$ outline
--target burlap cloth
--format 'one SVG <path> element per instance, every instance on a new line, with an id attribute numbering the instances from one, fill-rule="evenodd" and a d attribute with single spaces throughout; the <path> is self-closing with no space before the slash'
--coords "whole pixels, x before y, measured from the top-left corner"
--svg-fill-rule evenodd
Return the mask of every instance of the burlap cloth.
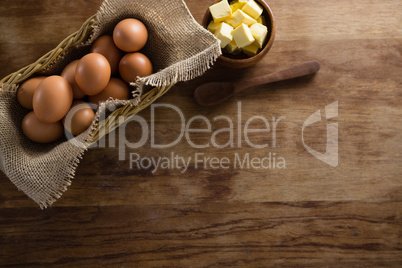
<path id="1" fill-rule="evenodd" d="M 195 21 L 184 2 L 180 0 L 105 0 L 94 18 L 90 33 L 85 41 L 71 47 L 65 51 L 44 70 L 39 70 L 38 75 L 59 74 L 65 65 L 72 60 L 78 59 L 88 52 L 91 44 L 102 34 L 111 33 L 115 25 L 124 18 L 131 17 L 139 19 L 146 25 L 149 32 L 149 39 L 144 51 L 153 63 L 155 73 L 145 78 L 138 78 L 133 84 L 133 99 L 129 100 L 129 105 L 137 105 L 141 100 L 141 95 L 145 87 L 152 86 L 159 88 L 170 86 L 180 81 L 185 81 L 196 77 L 204 73 L 213 63 L 221 53 L 218 40 Z M 92 126 L 84 133 L 77 137 L 77 141 L 83 142 L 84 146 L 77 146 L 73 143 L 64 139 L 52 144 L 39 144 L 32 142 L 25 137 L 21 129 L 21 122 L 27 111 L 19 105 L 16 99 L 16 91 L 19 85 L 5 83 L 0 86 L 0 170 L 22 191 L 32 199 L 42 208 L 46 208 L 57 200 L 67 189 L 75 175 L 75 171 L 84 153 L 91 145 L 88 140 L 99 119 L 105 117 L 109 105 L 126 105 L 126 102 L 119 102 L 107 103 L 99 108 Z"/>

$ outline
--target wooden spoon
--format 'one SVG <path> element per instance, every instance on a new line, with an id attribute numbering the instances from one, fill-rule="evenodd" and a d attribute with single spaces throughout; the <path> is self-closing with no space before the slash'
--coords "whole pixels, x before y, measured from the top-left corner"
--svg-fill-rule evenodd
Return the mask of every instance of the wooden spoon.
<path id="1" fill-rule="evenodd" d="M 316 73 L 320 68 L 320 63 L 317 61 L 310 61 L 279 71 L 258 77 L 255 77 L 234 83 L 230 82 L 212 82 L 203 84 L 197 87 L 194 92 L 194 98 L 196 103 L 202 106 L 212 106 L 220 103 L 226 100 L 235 94 L 241 91 L 257 86 L 299 77 Z"/>

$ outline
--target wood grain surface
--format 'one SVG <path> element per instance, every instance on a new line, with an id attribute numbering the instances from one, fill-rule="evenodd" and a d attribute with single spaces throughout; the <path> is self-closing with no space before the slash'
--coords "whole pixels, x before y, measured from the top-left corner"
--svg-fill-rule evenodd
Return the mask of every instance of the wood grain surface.
<path id="1" fill-rule="evenodd" d="M 0 267 L 35 267 L 46 266 L 69 267 L 313 267 L 402 267 L 402 261 L 402 31 L 402 1 L 331 0 L 325 1 L 303 0 L 289 1 L 269 0 L 277 22 L 277 35 L 274 45 L 263 61 L 246 70 L 232 70 L 216 65 L 203 76 L 188 82 L 180 83 L 155 103 L 174 106 L 184 114 L 186 124 L 194 116 L 202 116 L 211 122 L 212 132 L 234 125 L 234 147 L 218 148 L 212 144 L 212 133 L 190 133 L 190 139 L 197 144 L 210 144 L 209 148 L 196 149 L 184 138 L 171 148 L 154 148 L 149 140 L 139 148 L 93 148 L 86 153 L 78 168 L 75 180 L 66 193 L 50 208 L 42 210 L 12 184 L 4 174 L 0 174 Z M 1 0 L 0 8 L 0 78 L 32 62 L 54 47 L 68 35 L 76 31 L 86 19 L 97 11 L 102 0 L 73 1 L 23 0 Z M 237 95 L 217 107 L 197 107 L 192 98 L 193 90 L 202 83 L 216 81 L 235 81 L 276 71 L 309 60 L 318 60 L 322 67 L 317 75 L 257 87 Z M 155 141 L 160 144 L 172 143 L 179 135 L 183 124 L 177 112 L 167 107 L 159 107 L 152 118 L 151 108 L 138 114 L 149 123 L 154 122 Z M 339 164 L 333 167 L 317 159 L 306 150 L 302 138 L 303 123 L 317 110 L 321 110 L 322 120 L 304 129 L 304 143 L 318 152 L 326 152 L 327 124 L 338 123 Z M 129 160 L 137 155 L 145 162 L 152 157 L 170 157 L 173 155 L 191 160 L 188 168 L 139 168 Z M 271 131 L 249 133 L 250 143 L 268 145 L 261 149 L 250 146 L 238 126 L 244 127 L 252 116 L 266 117 Z M 235 166 L 236 155 L 243 157 L 247 154 L 258 161 L 270 155 L 286 165 L 281 167 Z M 185 0 L 196 21 L 201 22 L 206 9 L 213 1 Z M 127 140 L 133 143 L 142 137 L 139 123 L 130 122 L 124 130 Z M 205 157 L 230 160 L 231 164 L 220 168 L 208 161 L 198 162 L 194 160 L 196 154 Z M 338 102 L 338 117 L 326 120 L 324 112 L 326 105 Z M 206 122 L 198 118 L 189 125 L 195 129 L 206 129 Z M 215 136 L 217 144 L 228 143 L 228 131 Z M 267 128 L 263 120 L 252 120 L 248 128 Z M 105 139 L 120 144 L 117 135 Z M 218 116 L 225 116 L 226 120 L 213 120 Z"/>

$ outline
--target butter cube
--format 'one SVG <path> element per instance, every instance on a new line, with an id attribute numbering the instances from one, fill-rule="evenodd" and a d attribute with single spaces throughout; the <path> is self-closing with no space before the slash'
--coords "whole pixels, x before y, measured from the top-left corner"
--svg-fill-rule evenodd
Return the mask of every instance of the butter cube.
<path id="1" fill-rule="evenodd" d="M 249 45 L 255 41 L 254 37 L 253 37 L 250 29 L 246 24 L 242 23 L 242 24 L 232 31 L 233 39 L 235 40 L 236 44 L 239 48 L 244 48 L 244 47 Z"/>
<path id="2" fill-rule="evenodd" d="M 248 0 L 237 0 L 239 1 L 235 0 L 237 1 L 232 1 L 230 4 L 231 10 L 232 8 L 232 12 L 233 14 L 236 10 L 241 9 L 243 8 L 247 1 Z"/>
<path id="3" fill-rule="evenodd" d="M 256 46 L 254 42 L 253 44 L 251 44 L 247 46 L 242 49 L 243 52 L 250 57 L 255 56 L 258 52 L 259 49 L 257 45 Z"/>
<path id="4" fill-rule="evenodd" d="M 266 26 L 263 25 L 259 23 L 254 23 L 250 28 L 252 35 L 257 43 L 259 48 L 262 48 L 263 45 L 267 36 L 268 31 Z"/>
<path id="5" fill-rule="evenodd" d="M 210 32 L 215 33 L 215 32 L 220 26 L 221 22 L 219 22 L 217 23 L 212 20 L 207 27 L 207 28 Z"/>
<path id="6" fill-rule="evenodd" d="M 223 21 L 226 19 L 231 16 L 232 12 L 229 4 L 227 0 L 223 0 L 219 2 L 210 6 L 209 9 L 215 23 L 219 22 Z"/>
<path id="7" fill-rule="evenodd" d="M 237 46 L 234 40 L 233 40 L 225 47 L 226 51 L 232 54 L 236 54 L 241 52 L 241 49 L 238 47 Z"/>
<path id="8" fill-rule="evenodd" d="M 233 27 L 228 24 L 224 22 L 222 22 L 214 34 L 221 42 L 221 48 L 225 48 L 233 39 L 232 33 L 233 29 Z"/>
<path id="9" fill-rule="evenodd" d="M 242 9 L 242 10 L 253 18 L 256 19 L 263 13 L 263 8 L 253 0 L 249 0 L 244 6 Z"/>
<path id="10" fill-rule="evenodd" d="M 247 24 L 245 25 L 250 26 L 255 23 L 257 22 L 243 11 L 238 9 L 233 13 L 231 17 L 228 21 L 228 23 L 232 26 L 236 28 L 238 26 L 242 23 Z"/>

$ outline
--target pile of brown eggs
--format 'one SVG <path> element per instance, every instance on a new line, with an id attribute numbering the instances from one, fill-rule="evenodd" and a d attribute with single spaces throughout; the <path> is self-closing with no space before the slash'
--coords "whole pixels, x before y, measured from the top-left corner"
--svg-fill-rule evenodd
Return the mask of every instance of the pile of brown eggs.
<path id="1" fill-rule="evenodd" d="M 132 18 L 121 20 L 114 28 L 113 36 L 103 35 L 96 40 L 91 47 L 90 53 L 77 60 L 70 62 L 59 75 L 36 77 L 27 80 L 18 88 L 17 99 L 24 108 L 31 110 L 24 118 L 22 122 L 22 129 L 24 133 L 30 140 L 41 143 L 49 143 L 58 140 L 66 130 L 74 135 L 78 135 L 85 131 L 92 124 L 95 114 L 91 104 L 98 104 L 111 98 L 123 100 L 130 98 L 129 82 L 133 82 L 139 77 L 144 77 L 152 74 L 153 70 L 152 64 L 148 57 L 138 51 L 144 47 L 148 39 L 148 32 L 145 25 L 139 20 Z"/>

